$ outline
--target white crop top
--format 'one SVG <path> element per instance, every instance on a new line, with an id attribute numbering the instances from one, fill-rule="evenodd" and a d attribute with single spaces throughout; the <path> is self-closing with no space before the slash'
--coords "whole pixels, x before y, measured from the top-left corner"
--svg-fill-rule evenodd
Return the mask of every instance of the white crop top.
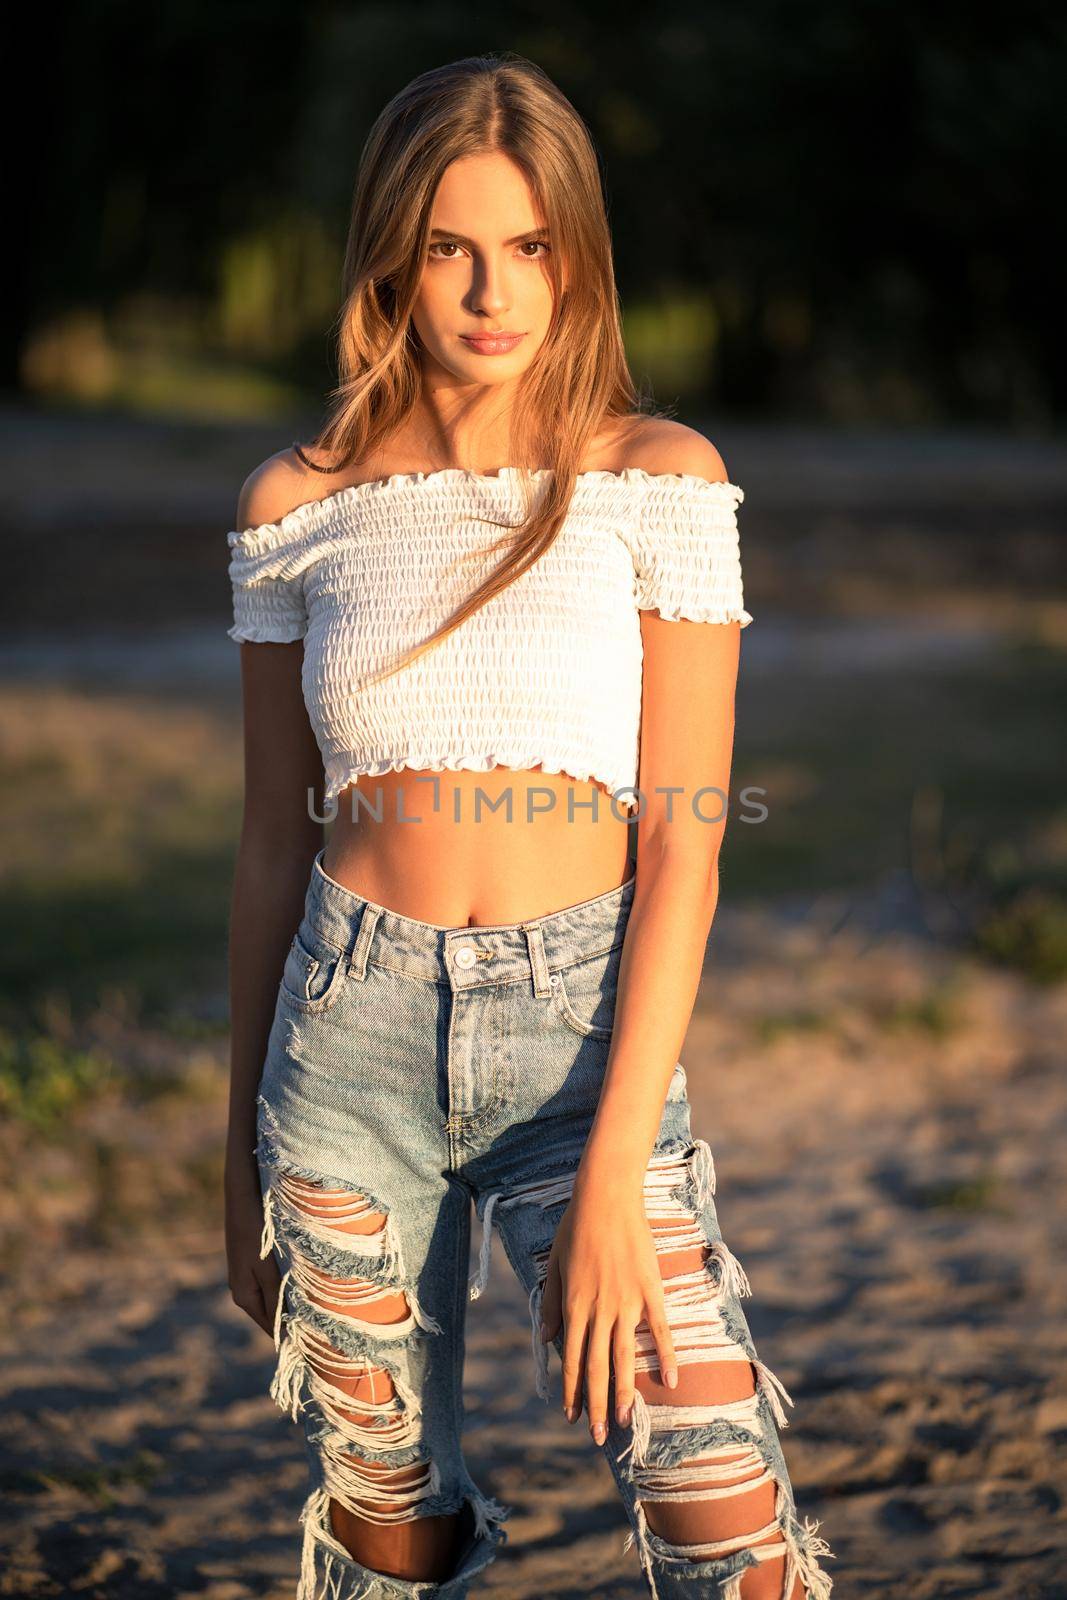
<path id="1" fill-rule="evenodd" d="M 430 637 L 503 554 L 457 562 L 460 553 L 483 550 L 504 531 L 473 519 L 479 512 L 517 523 L 525 509 L 519 468 L 506 467 L 494 476 L 452 467 L 353 485 L 295 508 L 278 521 L 228 535 L 235 621 L 227 635 L 237 641 L 304 641 L 301 688 L 324 762 L 326 806 L 359 776 L 397 770 L 534 769 L 602 783 L 623 810 L 633 809 L 638 770 L 643 655 L 639 610 L 657 610 L 664 619 L 749 624 L 753 619 L 744 607 L 736 509 L 744 494 L 736 485 L 685 474 L 654 475 L 637 468 L 581 473 L 558 538 L 533 566 L 424 655 L 375 685 L 363 682 Z M 550 468 L 532 473 L 535 488 Z"/>

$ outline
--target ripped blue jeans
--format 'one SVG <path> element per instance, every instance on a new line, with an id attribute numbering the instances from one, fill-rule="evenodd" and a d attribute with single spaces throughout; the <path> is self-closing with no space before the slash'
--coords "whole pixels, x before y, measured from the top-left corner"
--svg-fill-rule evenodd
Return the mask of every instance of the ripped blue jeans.
<path id="1" fill-rule="evenodd" d="M 313 865 L 303 916 L 286 958 L 257 1101 L 257 1155 L 264 1198 L 263 1256 L 275 1251 L 283 1273 L 275 1327 L 278 1361 L 270 1394 L 303 1427 L 311 1471 L 297 1600 L 461 1600 L 505 1540 L 506 1509 L 474 1484 L 462 1452 L 464 1307 L 488 1282 L 494 1228 L 530 1300 L 533 1385 L 549 1400 L 548 1346 L 539 1340 L 540 1302 L 548 1257 L 595 1114 L 611 1037 L 619 964 L 636 879 L 588 901 L 517 925 L 445 928 L 405 917 L 352 893 L 325 874 L 320 852 Z M 739 1299 L 750 1285 L 717 1226 L 712 1151 L 691 1132 L 684 1068 L 676 1065 L 645 1181 L 645 1208 L 660 1255 L 703 1246 L 703 1266 L 664 1276 L 665 1308 L 681 1372 L 687 1363 L 746 1362 L 750 1394 L 718 1404 L 650 1404 L 637 1393 L 631 1428 L 619 1427 L 609 1394 L 607 1452 L 651 1596 L 743 1600 L 742 1575 L 760 1562 L 781 1557 L 782 1600 L 793 1600 L 797 1577 L 810 1600 L 826 1600 L 832 1583 L 815 1558 L 831 1553 L 812 1523 L 800 1524 L 777 1431 L 792 1400 L 755 1350 Z M 471 1537 L 447 1580 L 409 1581 L 374 1570 L 355 1558 L 333 1531 L 330 1500 L 381 1526 L 470 1508 Z M 677 1546 L 658 1536 L 645 1519 L 645 1504 L 730 1499 L 739 1507 L 734 1536 Z M 774 1485 L 774 1517 L 755 1530 L 742 1496 L 768 1482 Z M 637 1327 L 637 1372 L 657 1369 L 654 1342 L 644 1321 Z M 483 1225 L 482 1256 L 469 1281 L 472 1203 Z"/>

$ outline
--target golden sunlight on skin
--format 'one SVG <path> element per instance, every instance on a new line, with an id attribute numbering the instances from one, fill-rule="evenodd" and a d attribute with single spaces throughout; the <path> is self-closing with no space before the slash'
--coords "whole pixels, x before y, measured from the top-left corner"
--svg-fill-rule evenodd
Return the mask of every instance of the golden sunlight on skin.
<path id="1" fill-rule="evenodd" d="M 621 801 L 614 807 L 604 786 L 559 775 L 497 768 L 487 772 L 459 771 L 421 776 L 405 770 L 359 780 L 357 798 L 351 788 L 338 797 L 338 814 L 323 863 L 326 873 L 354 891 L 405 916 L 446 926 L 510 923 L 584 901 L 620 884 L 626 878 L 628 833 Z M 505 809 L 510 796 L 511 821 Z"/>
<path id="2" fill-rule="evenodd" d="M 446 448 L 461 417 L 465 428 L 477 412 L 479 425 L 470 438 L 474 458 L 467 462 L 465 449 L 458 456 L 475 470 L 494 470 L 507 461 L 505 433 L 494 438 L 492 430 L 506 421 L 516 382 L 534 359 L 548 331 L 555 301 L 548 265 L 551 246 L 533 195 L 520 168 L 500 152 L 457 160 L 447 168 L 438 187 L 432 209 L 429 251 L 412 319 L 423 349 L 423 377 L 430 399 L 428 444 Z M 465 341 L 464 335 L 522 334 L 512 351 L 484 355 Z M 435 411 L 448 431 L 435 440 L 432 431 Z M 491 449 L 495 441 L 503 444 L 504 452 L 497 458 Z M 486 460 L 477 459 L 485 447 Z"/>
<path id="3" fill-rule="evenodd" d="M 449 1576 L 467 1523 L 466 1515 L 430 1516 L 387 1527 L 361 1517 L 336 1500 L 330 1500 L 330 1520 L 333 1533 L 367 1565 L 396 1577 L 435 1581 Z M 372 1404 L 390 1400 L 396 1391 L 388 1373 L 367 1363 L 367 1370 L 357 1377 L 321 1336 L 312 1334 L 311 1366 L 317 1375 L 354 1401 L 353 1409 L 337 1405 L 338 1414 L 350 1422 L 368 1425 L 370 1414 L 357 1409 L 360 1401 Z M 301 1179 L 287 1178 L 287 1185 L 301 1212 L 341 1232 L 371 1236 L 386 1226 L 387 1218 L 380 1212 L 349 1217 L 352 1195 L 347 1191 L 331 1191 Z M 417 1463 L 395 1469 L 376 1461 L 359 1461 L 361 1476 L 379 1479 L 403 1502 L 405 1489 L 416 1491 L 425 1480 L 425 1464 Z M 404 1321 L 409 1310 L 405 1295 L 386 1292 L 359 1307 L 361 1320 L 386 1324 Z M 324 1310 L 343 1316 L 350 1310 L 344 1300 L 332 1301 L 328 1292 L 332 1280 L 342 1290 L 346 1283 L 315 1272 L 322 1289 L 309 1297 Z"/>
<path id="4" fill-rule="evenodd" d="M 504 924 L 580 902 L 618 886 L 626 878 L 628 830 L 621 798 L 615 807 L 604 785 L 539 771 L 539 764 L 523 772 L 502 768 L 417 775 L 408 769 L 368 778 L 341 794 L 323 865 L 327 874 L 352 891 L 409 917 L 445 926 Z M 375 462 L 375 477 L 412 469 L 411 462 L 457 458 L 474 471 L 493 473 L 509 462 L 507 428 L 516 382 L 534 359 L 550 327 L 555 302 L 546 231 L 523 171 L 504 154 L 496 153 L 456 160 L 446 169 L 434 198 L 428 255 L 412 318 L 423 352 L 423 394 L 409 425 L 391 444 L 388 459 Z M 463 334 L 516 331 L 525 335 L 508 354 L 484 355 L 465 342 Z M 622 464 L 614 434 L 602 440 L 583 470 L 618 470 Z M 510 794 L 512 814 L 493 808 Z M 478 815 L 477 791 L 486 798 Z"/>
<path id="5" fill-rule="evenodd" d="M 770 1524 L 775 1514 L 775 1483 L 763 1483 L 750 1491 L 718 1500 L 671 1504 L 645 1502 L 645 1512 L 650 1529 L 674 1546 L 735 1539 L 739 1547 L 745 1536 Z M 755 1373 L 750 1361 L 691 1363 L 679 1366 L 677 1389 L 668 1389 L 655 1370 L 635 1373 L 635 1386 L 649 1404 L 676 1406 L 725 1404 L 755 1393 Z M 743 1573 L 741 1585 L 742 1600 L 782 1600 L 784 1556 L 769 1559 Z M 710 1252 L 705 1245 L 661 1253 L 659 1257 L 660 1275 L 666 1280 L 704 1265 Z M 804 1600 L 805 1590 L 798 1574 L 786 1600 Z M 752 1472 L 747 1463 L 738 1483 Z M 741 1450 L 737 1458 L 743 1461 L 748 1451 Z M 763 1542 L 776 1543 L 776 1533 Z"/>
<path id="6" fill-rule="evenodd" d="M 445 927 L 504 925 L 559 911 L 614 889 L 631 876 L 629 814 L 600 783 L 542 771 L 539 761 L 525 770 L 394 771 L 362 777 L 338 796 L 322 866 L 335 883 L 407 917 Z M 489 476 L 512 463 L 509 430 L 518 387 L 552 329 L 558 289 L 566 277 L 522 169 L 500 152 L 458 159 L 444 172 L 433 202 L 427 251 L 411 319 L 421 355 L 422 387 L 407 423 L 361 467 L 360 483 L 452 464 Z M 471 1504 L 458 1515 L 421 1517 L 416 1510 L 428 1487 L 424 1461 L 398 1468 L 366 1459 L 368 1429 L 391 1448 L 397 1429 L 410 1428 L 400 1366 L 389 1370 L 298 1324 L 295 1328 L 313 1385 L 336 1430 L 329 1445 L 329 1529 L 354 1558 L 373 1570 L 411 1580 L 440 1581 L 451 1574 L 471 1529 Z M 593 1161 L 586 1174 L 582 1205 L 602 1209 L 627 1165 L 636 1172 L 642 1127 L 653 1126 L 663 1096 L 642 1065 L 654 1051 L 673 1060 L 682 1041 L 663 1040 L 663 1016 L 688 1014 L 701 952 L 682 927 L 685 917 L 702 933 L 718 887 L 714 851 L 722 825 L 699 811 L 645 829 L 642 841 L 654 895 L 639 919 L 635 961 L 642 983 L 624 990 L 649 1041 L 626 1029 L 631 1062 L 616 1063 L 599 1142 L 613 1153 L 610 1173 Z M 655 715 L 641 728 L 641 760 L 679 795 L 698 793 L 709 772 L 728 785 L 734 721 L 718 690 L 737 673 L 737 627 L 707 635 L 698 625 L 642 614 L 643 692 L 655 701 Z M 735 1541 L 738 1548 L 775 1518 L 773 1482 L 719 1499 L 647 1503 L 646 1526 L 672 1545 Z M 357 1249 L 351 1276 L 331 1275 L 307 1258 L 294 1263 L 297 1284 L 318 1313 L 363 1323 L 400 1324 L 421 1313 L 403 1294 L 359 1275 Z M 632 1373 L 632 1386 L 650 1407 L 711 1407 L 755 1396 L 757 1372 L 751 1361 L 712 1360 L 682 1364 L 677 1389 L 667 1390 L 655 1370 Z M 389 1219 L 381 1211 L 353 1214 L 353 1194 L 287 1176 L 281 1187 L 313 1232 L 388 1236 Z M 610 421 L 586 449 L 579 471 L 674 471 L 671 449 L 633 448 L 634 418 Z M 782 1600 L 784 1557 L 743 1572 L 740 1600 Z M 662 1252 L 658 1262 L 664 1279 L 701 1267 L 709 1254 L 705 1247 Z M 661 925 L 689 956 L 670 964 L 641 958 L 665 942 Z M 477 335 L 522 335 L 507 349 L 478 348 Z M 711 478 L 722 465 L 709 444 L 698 464 Z M 304 739 L 301 772 L 316 767 L 318 751 Z M 752 1474 L 751 1453 L 739 1452 L 738 1487 Z M 385 1504 L 397 1515 L 392 1523 L 372 1520 Z M 803 1600 L 799 1578 L 787 1600 Z"/>

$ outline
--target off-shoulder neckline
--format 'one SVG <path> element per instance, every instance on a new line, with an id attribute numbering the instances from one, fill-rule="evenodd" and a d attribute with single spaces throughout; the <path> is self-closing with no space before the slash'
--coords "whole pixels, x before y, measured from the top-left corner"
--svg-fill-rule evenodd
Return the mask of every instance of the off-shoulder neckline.
<path id="1" fill-rule="evenodd" d="M 461 467 L 446 467 L 432 470 L 392 474 L 383 478 L 347 485 L 324 497 L 303 502 L 272 523 L 265 523 L 240 531 L 235 530 L 229 535 L 231 544 L 270 530 L 282 531 L 305 522 L 321 508 L 331 508 L 393 489 L 421 487 L 437 483 L 456 482 L 474 484 L 510 483 L 522 476 L 522 468 L 508 465 L 493 473 L 480 473 Z M 614 471 L 607 469 L 594 469 L 576 474 L 575 487 L 597 481 L 615 484 L 637 483 L 693 486 L 699 490 L 728 491 L 740 502 L 744 497 L 742 488 L 728 480 L 709 480 L 695 473 L 652 473 L 642 468 L 630 466 Z M 553 468 L 530 469 L 529 478 L 538 480 L 551 474 Z"/>

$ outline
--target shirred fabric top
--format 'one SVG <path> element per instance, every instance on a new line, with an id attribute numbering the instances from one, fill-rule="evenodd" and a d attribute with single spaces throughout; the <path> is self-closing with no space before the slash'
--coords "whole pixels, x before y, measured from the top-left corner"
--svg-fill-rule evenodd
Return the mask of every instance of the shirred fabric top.
<path id="1" fill-rule="evenodd" d="M 643 653 L 639 611 L 654 610 L 668 620 L 749 624 L 754 619 L 744 607 L 736 509 L 745 496 L 737 485 L 686 474 L 652 474 L 637 468 L 579 474 L 564 524 L 550 549 L 516 580 L 421 657 L 378 683 L 365 682 L 429 636 L 503 557 L 481 553 L 504 530 L 476 520 L 480 515 L 517 523 L 526 511 L 519 468 L 504 468 L 494 476 L 449 468 L 357 484 L 297 507 L 276 522 L 228 534 L 235 620 L 227 635 L 238 642 L 304 642 L 301 687 L 324 762 L 327 805 L 359 776 L 397 770 L 534 769 L 602 783 L 613 796 L 637 786 Z M 529 474 L 535 488 L 550 468 Z"/>

